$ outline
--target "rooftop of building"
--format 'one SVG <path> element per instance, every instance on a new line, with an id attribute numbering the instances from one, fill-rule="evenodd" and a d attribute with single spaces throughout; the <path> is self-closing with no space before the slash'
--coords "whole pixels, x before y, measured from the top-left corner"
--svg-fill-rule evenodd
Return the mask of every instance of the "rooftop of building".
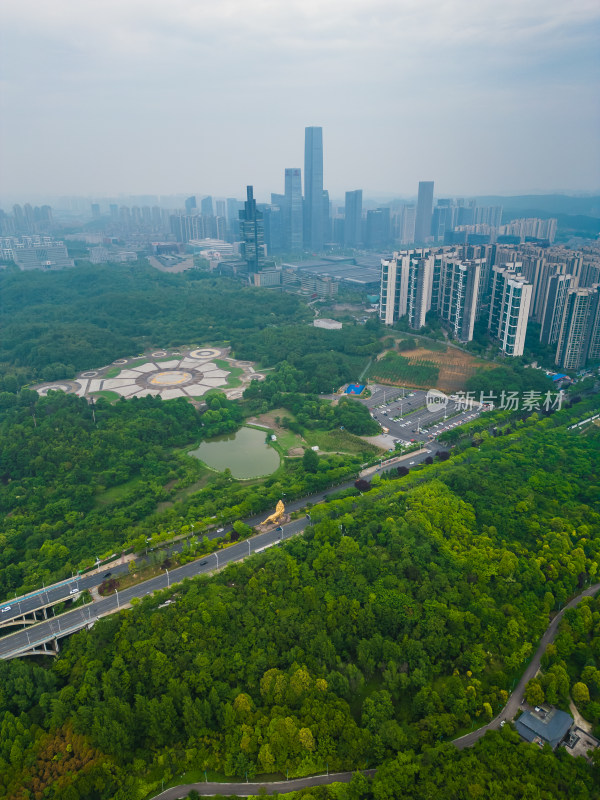
<path id="1" fill-rule="evenodd" d="M 524 713 L 515 722 L 515 726 L 519 734 L 528 742 L 539 740 L 546 742 L 554 749 L 558 746 L 567 734 L 573 724 L 573 718 L 567 713 L 555 708 L 542 707 Z"/>

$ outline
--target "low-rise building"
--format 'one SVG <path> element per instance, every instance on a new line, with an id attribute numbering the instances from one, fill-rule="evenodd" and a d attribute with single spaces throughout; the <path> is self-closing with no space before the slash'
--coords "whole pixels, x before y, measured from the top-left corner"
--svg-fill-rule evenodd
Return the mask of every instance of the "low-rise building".
<path id="1" fill-rule="evenodd" d="M 514 724 L 517 731 L 526 741 L 542 745 L 548 743 L 554 751 L 567 737 L 574 721 L 572 717 L 559 709 L 543 706 L 524 713 L 516 720 Z"/>

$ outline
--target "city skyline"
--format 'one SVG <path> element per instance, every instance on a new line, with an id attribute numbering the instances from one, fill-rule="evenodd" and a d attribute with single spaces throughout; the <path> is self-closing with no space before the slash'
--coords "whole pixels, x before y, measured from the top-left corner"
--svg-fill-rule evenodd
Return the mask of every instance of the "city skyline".
<path id="1" fill-rule="evenodd" d="M 335 197 L 357 186 L 370 195 L 411 193 L 422 176 L 433 176 L 440 196 L 598 191 L 600 168 L 597 140 L 600 113 L 596 102 L 599 60 L 596 47 L 600 9 L 589 0 L 575 0 L 567 8 L 557 0 L 477 4 L 464 0 L 449 4 L 354 0 L 349 4 L 292 1 L 284 5 L 268 2 L 252 9 L 236 0 L 214 5 L 181 0 L 172 5 L 134 0 L 85 3 L 6 0 L 3 6 L 4 54 L 1 153 L 4 192 L 8 194 L 171 194 L 196 185 L 209 195 L 234 195 L 251 182 L 261 198 L 278 185 L 283 168 L 301 161 L 303 128 L 322 125 L 328 141 L 323 183 Z M 194 93 L 200 102 L 191 103 L 194 76 L 211 74 Z"/>

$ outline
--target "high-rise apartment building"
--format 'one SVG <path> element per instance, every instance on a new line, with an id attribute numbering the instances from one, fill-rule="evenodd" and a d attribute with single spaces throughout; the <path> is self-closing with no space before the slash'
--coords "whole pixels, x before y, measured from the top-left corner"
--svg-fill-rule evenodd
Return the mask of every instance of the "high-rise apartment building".
<path id="1" fill-rule="evenodd" d="M 425 324 L 425 318 L 430 306 L 433 275 L 434 257 L 429 250 L 418 249 L 394 253 L 391 259 L 381 259 L 382 269 L 380 295 L 380 319 L 389 326 L 406 314 L 410 328 L 418 329 Z"/>
<path id="2" fill-rule="evenodd" d="M 301 168 L 285 168 L 284 219 L 284 246 L 287 252 L 301 252 L 303 243 L 303 207 L 301 173 Z"/>
<path id="3" fill-rule="evenodd" d="M 425 325 L 427 312 L 430 306 L 431 300 L 434 255 L 425 255 L 421 257 L 416 256 L 408 258 L 407 305 L 407 320 L 410 327 L 417 330 Z"/>
<path id="4" fill-rule="evenodd" d="M 509 356 L 519 356 L 523 354 L 528 319 L 533 287 L 529 284 L 524 276 L 505 266 L 493 266 L 492 271 L 492 277 L 488 327 L 491 336 L 499 341 L 501 350 Z"/>
<path id="5" fill-rule="evenodd" d="M 361 244 L 362 238 L 362 190 L 354 190 L 345 193 L 344 222 L 344 244 L 346 247 L 355 248 Z"/>
<path id="6" fill-rule="evenodd" d="M 186 215 L 190 215 L 196 213 L 197 207 L 196 196 L 191 196 L 186 199 L 184 204 L 185 206 L 185 211 Z"/>
<path id="7" fill-rule="evenodd" d="M 556 274 L 549 277 L 541 323 L 540 342 L 547 345 L 553 345 L 558 342 L 567 298 L 570 289 L 574 288 L 575 279 L 569 274 Z"/>
<path id="8" fill-rule="evenodd" d="M 565 370 L 577 370 L 582 368 L 586 362 L 600 359 L 600 286 L 570 289 L 566 299 L 560 330 L 556 355 L 556 364 Z"/>
<path id="9" fill-rule="evenodd" d="M 313 251 L 322 251 L 324 242 L 323 229 L 323 150 L 322 127 L 306 127 L 305 132 L 305 150 L 304 173 L 305 188 L 304 197 L 304 247 Z"/>
<path id="10" fill-rule="evenodd" d="M 434 181 L 423 181 L 419 183 L 417 205 L 415 228 L 415 241 L 420 244 L 425 243 L 431 235 L 431 230 L 433 207 Z"/>
<path id="11" fill-rule="evenodd" d="M 465 343 L 472 340 L 478 302 L 478 295 L 480 282 L 481 260 L 466 262 L 451 258 L 441 257 L 441 263 L 439 287 L 437 303 L 437 313 L 439 317 L 449 323 L 455 339 Z"/>
<path id="12" fill-rule="evenodd" d="M 264 244 L 264 225 L 262 214 L 257 210 L 256 203 L 253 197 L 253 186 L 247 186 L 247 198 L 243 210 L 239 212 L 240 233 L 242 244 L 242 256 L 247 263 L 249 272 L 258 272 L 265 263 Z"/>
<path id="13" fill-rule="evenodd" d="M 406 313 L 406 303 L 408 270 L 403 268 L 403 255 L 396 253 L 389 259 L 382 259 L 381 263 L 382 267 L 380 291 L 380 302 L 379 315 L 381 320 L 387 325 L 392 325 L 402 316 Z"/>

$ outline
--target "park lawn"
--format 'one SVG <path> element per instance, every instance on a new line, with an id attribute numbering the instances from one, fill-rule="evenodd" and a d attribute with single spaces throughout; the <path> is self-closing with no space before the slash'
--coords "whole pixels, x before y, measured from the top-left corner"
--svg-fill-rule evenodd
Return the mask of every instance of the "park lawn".
<path id="1" fill-rule="evenodd" d="M 254 425 L 265 430 L 265 434 L 269 430 L 277 436 L 277 441 L 273 443 L 283 456 L 288 455 L 290 450 L 299 449 L 303 449 L 306 445 L 304 438 L 281 425 L 281 420 L 285 417 L 295 422 L 295 416 L 286 408 L 277 408 L 255 417 L 249 418 L 246 423 L 250 426 Z M 299 452 L 294 455 L 303 455 Z M 280 423 L 276 422 L 279 417 Z"/>
<path id="2" fill-rule="evenodd" d="M 114 391 L 108 390 L 98 390 L 98 391 L 90 393 L 90 396 L 95 397 L 101 397 L 105 399 L 110 402 L 116 401 L 120 399 L 120 395 Z"/>
<path id="3" fill-rule="evenodd" d="M 336 429 L 331 431 L 306 430 L 304 436 L 307 443 L 310 447 L 317 445 L 323 452 L 335 452 L 353 454 L 364 453 L 370 455 L 375 455 L 383 451 L 380 448 L 345 430 Z"/>

